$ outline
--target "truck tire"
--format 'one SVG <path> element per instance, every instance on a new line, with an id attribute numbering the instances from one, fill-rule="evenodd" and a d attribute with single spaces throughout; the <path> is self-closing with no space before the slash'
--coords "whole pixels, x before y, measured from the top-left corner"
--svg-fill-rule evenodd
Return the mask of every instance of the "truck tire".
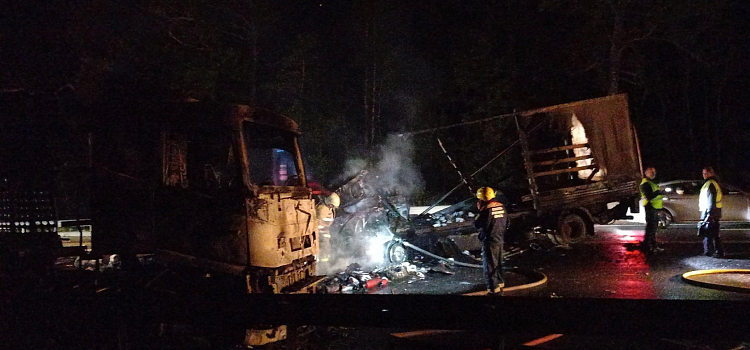
<path id="1" fill-rule="evenodd" d="M 569 244 L 572 243 L 577 243 L 583 240 L 588 233 L 589 224 L 581 215 L 574 213 L 569 213 L 561 216 L 558 222 L 558 233 L 564 242 Z"/>

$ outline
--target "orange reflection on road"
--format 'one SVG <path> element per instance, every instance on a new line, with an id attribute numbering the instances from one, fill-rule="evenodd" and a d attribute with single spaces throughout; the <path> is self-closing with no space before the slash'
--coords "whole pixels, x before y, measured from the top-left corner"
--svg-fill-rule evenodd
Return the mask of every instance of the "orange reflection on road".
<path id="1" fill-rule="evenodd" d="M 615 229 L 614 232 L 618 242 L 623 244 L 613 244 L 612 249 L 609 253 L 614 257 L 615 265 L 619 276 L 615 280 L 614 295 L 611 296 L 616 298 L 639 299 L 659 298 L 653 286 L 653 282 L 650 275 L 651 270 L 646 255 L 639 249 L 627 249 L 628 245 L 634 245 L 643 240 L 644 230 L 625 230 Z"/>

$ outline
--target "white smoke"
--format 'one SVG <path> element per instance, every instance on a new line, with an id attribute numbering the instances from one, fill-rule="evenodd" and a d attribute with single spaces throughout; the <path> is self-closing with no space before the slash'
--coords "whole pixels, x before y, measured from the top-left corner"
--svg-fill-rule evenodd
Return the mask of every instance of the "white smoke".
<path id="1" fill-rule="evenodd" d="M 379 159 L 376 165 L 376 173 L 377 183 L 372 185 L 379 187 L 383 191 L 390 194 L 398 194 L 402 196 L 409 197 L 417 191 L 422 189 L 424 183 L 420 173 L 413 161 L 414 148 L 412 139 L 408 137 L 391 134 L 387 138 L 386 142 L 380 146 Z"/>
<path id="2" fill-rule="evenodd" d="M 345 181 L 350 179 L 358 175 L 361 171 L 367 167 L 368 163 L 365 159 L 358 158 L 347 159 L 345 166 L 344 171 L 337 179 L 337 181 Z"/>
<path id="3" fill-rule="evenodd" d="M 362 159 L 353 159 L 347 162 L 345 171 L 341 178 L 351 178 L 360 173 L 360 177 L 355 178 L 356 188 L 361 190 L 364 195 L 356 198 L 354 203 L 344 203 L 344 208 L 339 209 L 335 223 L 331 228 L 331 243 L 329 251 L 321 244 L 321 256 L 329 256 L 329 261 L 318 263 L 318 273 L 335 274 L 353 263 L 359 264 L 364 268 L 373 268 L 386 266 L 385 255 L 385 245 L 394 237 L 385 218 L 384 209 L 373 207 L 380 203 L 378 198 L 384 196 L 392 199 L 397 197 L 402 201 L 407 201 L 409 197 L 421 190 L 424 185 L 421 175 L 413 160 L 414 147 L 411 138 L 395 135 L 389 135 L 384 143 L 378 149 L 377 156 L 368 168 Z"/>

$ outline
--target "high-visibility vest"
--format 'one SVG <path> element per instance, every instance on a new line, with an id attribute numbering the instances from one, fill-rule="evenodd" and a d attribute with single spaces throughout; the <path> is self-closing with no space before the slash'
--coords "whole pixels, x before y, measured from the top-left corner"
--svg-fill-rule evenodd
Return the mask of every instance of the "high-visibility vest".
<path id="1" fill-rule="evenodd" d="M 718 183 L 712 179 L 708 179 L 703 185 L 700 192 L 699 204 L 699 208 L 701 212 L 708 208 L 709 203 L 708 202 L 708 194 L 710 185 L 713 184 L 716 189 L 716 208 L 723 208 L 722 197 L 722 191 Z"/>
<path id="2" fill-rule="evenodd" d="M 650 202 L 652 207 L 655 209 L 663 209 L 663 195 L 658 195 L 650 200 L 647 199 L 640 186 L 639 185 L 639 190 L 641 193 L 641 202 L 644 207 Z M 641 183 L 641 185 L 647 183 L 651 186 L 652 192 L 655 192 L 659 190 L 659 188 L 657 184 L 651 181 L 647 178 L 644 178 Z"/>

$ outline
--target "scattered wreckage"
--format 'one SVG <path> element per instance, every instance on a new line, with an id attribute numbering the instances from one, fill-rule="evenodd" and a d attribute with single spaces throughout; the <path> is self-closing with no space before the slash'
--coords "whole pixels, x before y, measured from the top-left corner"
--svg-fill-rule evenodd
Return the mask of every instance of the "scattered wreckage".
<path id="1" fill-rule="evenodd" d="M 328 272 L 327 291 L 333 293 L 377 292 L 390 281 L 409 283 L 425 279 L 428 273 L 452 275 L 457 267 L 481 268 L 481 246 L 473 226 L 473 218 L 476 213 L 476 200 L 470 199 L 428 215 L 417 216 L 409 214 L 409 206 L 404 196 L 394 192 L 387 192 L 370 185 L 377 182 L 377 171 L 364 169 L 334 192 L 341 198 L 341 205 L 336 212 L 335 218 L 329 227 L 332 251 L 326 252 L 325 246 L 321 245 L 321 254 L 326 256 L 319 263 L 323 270 Z M 527 247 L 509 246 L 506 250 L 506 259 L 527 249 Z"/>
<path id="2" fill-rule="evenodd" d="M 639 183 L 641 176 L 641 161 L 635 130 L 630 121 L 626 95 L 621 94 L 504 115 L 499 117 L 515 117 L 518 139 L 467 178 L 459 171 L 462 181 L 447 194 L 417 215 L 410 215 L 407 197 L 379 188 L 378 171 L 371 169 L 362 171 L 335 191 L 343 200 L 331 229 L 334 246 L 348 253 L 341 257 L 349 262 L 377 258 L 383 265 L 404 263 L 419 255 L 456 265 L 479 267 L 482 261 L 471 254 L 481 249 L 473 224 L 473 218 L 476 213 L 476 199 L 470 198 L 437 211 L 431 210 L 458 188 L 469 185 L 472 177 L 511 150 L 520 151 L 518 169 L 507 170 L 525 172 L 527 181 L 520 191 L 508 191 L 517 195 L 503 198 L 509 210 L 509 228 L 506 234 L 506 255 L 510 256 L 528 249 L 541 249 L 578 242 L 594 234 L 594 224 L 606 224 L 618 219 L 628 219 L 627 210 L 638 213 Z M 446 155 L 444 143 L 438 142 Z M 448 155 L 449 161 L 458 169 Z"/>

